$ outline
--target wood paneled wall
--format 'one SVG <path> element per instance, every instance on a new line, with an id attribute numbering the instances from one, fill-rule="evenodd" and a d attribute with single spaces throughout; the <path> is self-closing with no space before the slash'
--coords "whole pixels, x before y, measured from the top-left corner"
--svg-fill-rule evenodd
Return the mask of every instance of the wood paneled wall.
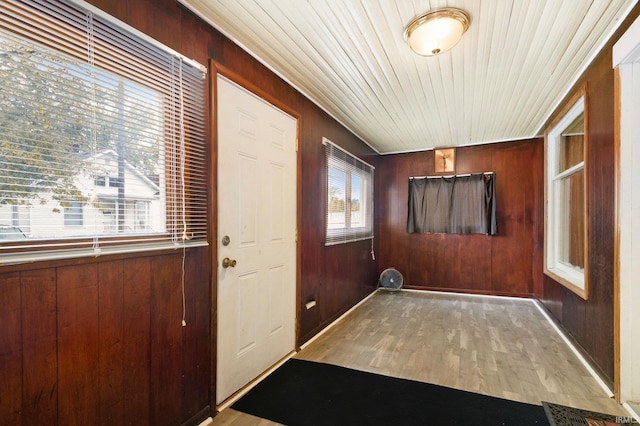
<path id="1" fill-rule="evenodd" d="M 533 271 L 541 270 L 542 244 L 537 238 L 537 229 L 543 225 L 543 218 L 537 206 L 543 204 L 543 139 L 529 140 L 458 148 L 456 154 L 456 172 L 460 174 L 495 171 L 498 235 L 410 234 L 406 233 L 408 189 L 409 176 L 434 175 L 434 151 L 384 156 L 379 159 L 380 172 L 376 175 L 378 191 L 377 196 L 377 215 L 379 219 L 380 269 L 394 267 L 403 273 L 406 287 L 486 294 L 518 296 L 532 296 L 541 285 L 541 276 Z"/>
<path id="2" fill-rule="evenodd" d="M 0 424 L 170 424 L 197 423 L 211 414 L 210 401 L 215 401 L 215 320 L 216 316 L 215 231 L 216 215 L 212 208 L 210 215 L 212 232 L 210 249 L 189 250 L 186 263 L 187 327 L 181 327 L 181 255 L 153 253 L 124 258 L 104 258 L 72 262 L 54 262 L 15 269 L 0 268 Z M 303 343 L 373 290 L 377 279 L 377 263 L 370 259 L 371 243 L 366 242 L 326 248 L 324 244 L 324 219 L 326 191 L 322 137 L 326 137 L 375 165 L 374 152 L 364 143 L 264 66 L 174 0 L 89 0 L 93 5 L 186 56 L 206 65 L 212 59 L 258 87 L 266 94 L 300 115 L 300 238 L 298 345 Z M 215 139 L 209 134 L 208 141 L 215 165 Z M 216 170 L 210 170 L 211 189 L 216 187 Z M 304 303 L 315 299 L 316 307 L 307 310 Z"/>
<path id="3" fill-rule="evenodd" d="M 206 65 L 211 58 L 243 77 L 300 115 L 300 249 L 298 343 L 303 343 L 374 289 L 379 271 L 393 265 L 403 273 L 409 286 L 494 294 L 537 295 L 608 376 L 612 377 L 613 265 L 613 80 L 608 49 L 587 72 L 590 100 L 589 186 L 591 299 L 585 302 L 542 274 L 542 141 L 534 140 L 457 149 L 457 172 L 496 171 L 499 236 L 442 236 L 408 235 L 405 231 L 408 176 L 433 174 L 433 152 L 378 157 L 359 139 L 240 48 L 172 0 L 89 0 L 92 4 L 172 48 Z M 215 281 L 211 282 L 216 236 L 212 234 L 212 248 L 189 250 L 186 265 L 187 327 L 181 327 L 180 253 L 166 253 L 66 263 L 35 264 L 26 269 L 0 269 L 0 417 L 7 424 L 171 424 L 196 423 L 209 415 L 215 387 L 215 295 Z M 375 165 L 377 237 L 375 247 L 378 260 L 372 261 L 370 241 L 334 247 L 324 247 L 324 205 L 326 193 L 322 137 L 326 137 Z M 312 299 L 318 303 L 308 311 L 304 305 Z M 211 186 L 216 188 L 215 171 L 211 170 Z M 215 212 L 211 212 L 212 226 L 215 230 Z M 215 147 L 208 138 L 215 159 Z"/>
<path id="4" fill-rule="evenodd" d="M 377 262 L 371 259 L 371 240 L 326 247 L 324 245 L 325 234 L 326 194 L 325 149 L 321 142 L 324 137 L 341 146 L 368 163 L 375 166 L 377 160 L 371 149 L 354 137 L 325 113 L 307 103 L 302 109 L 303 121 L 308 118 L 317 125 L 303 126 L 301 138 L 304 143 L 301 157 L 302 177 L 302 219 L 301 242 L 302 258 L 301 265 L 302 273 L 299 332 L 299 343 L 305 342 L 375 289 L 377 282 Z M 310 309 L 305 308 L 306 302 L 316 300 L 316 306 Z"/>
<path id="5" fill-rule="evenodd" d="M 612 46 L 640 13 L 640 4 L 636 6 L 624 23 L 577 82 L 553 115 L 549 118 L 548 123 L 553 122 L 572 97 L 586 85 L 588 118 L 589 123 L 586 168 L 588 204 L 588 271 L 589 297 L 586 301 L 549 277 L 544 276 L 544 285 L 536 295 L 586 353 L 603 377 L 613 388 L 614 374 L 614 231 L 616 173 L 615 168 L 614 73 L 612 66 Z"/>
<path id="6" fill-rule="evenodd" d="M 210 375 L 210 293 L 208 265 L 210 252 L 207 248 L 189 249 L 185 258 L 185 311 L 186 327 L 182 326 L 182 251 L 153 256 L 86 262 L 36 269 L 25 269 L 2 274 L 0 284 L 0 325 L 0 423 L 10 425 L 164 424 L 173 425 L 208 414 Z"/>
<path id="7" fill-rule="evenodd" d="M 403 231 L 406 218 L 406 182 L 409 175 L 432 174 L 433 153 L 422 153 L 383 157 L 379 166 L 386 174 L 381 178 L 391 183 L 378 198 L 378 216 L 382 218 L 379 237 L 384 243 L 379 267 L 395 266 L 405 274 L 409 284 L 421 288 L 442 288 L 447 290 L 514 295 L 532 295 L 538 298 L 562 327 L 579 345 L 606 382 L 614 386 L 614 229 L 616 174 L 615 168 L 614 78 L 611 61 L 613 45 L 640 13 L 640 3 L 633 10 L 610 41 L 577 82 L 541 131 L 550 123 L 580 89 L 587 87 L 589 124 L 587 169 L 588 217 L 588 261 L 589 299 L 584 300 L 542 272 L 544 230 L 543 141 L 521 142 L 458 149 L 458 172 L 477 172 L 493 168 L 496 172 L 498 204 L 498 237 L 410 236 Z"/>

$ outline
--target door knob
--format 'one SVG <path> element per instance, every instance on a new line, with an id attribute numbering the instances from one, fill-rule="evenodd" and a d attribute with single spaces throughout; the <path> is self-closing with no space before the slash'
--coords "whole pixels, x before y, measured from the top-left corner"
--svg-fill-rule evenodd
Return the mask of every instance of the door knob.
<path id="1" fill-rule="evenodd" d="M 223 268 L 234 267 L 236 266 L 237 262 L 235 259 L 231 259 L 227 257 L 225 257 L 222 262 L 222 264 Z"/>

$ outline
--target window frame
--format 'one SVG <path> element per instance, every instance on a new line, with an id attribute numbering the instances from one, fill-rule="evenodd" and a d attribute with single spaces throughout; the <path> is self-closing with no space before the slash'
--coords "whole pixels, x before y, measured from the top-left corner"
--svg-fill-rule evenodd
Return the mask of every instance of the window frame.
<path id="1" fill-rule="evenodd" d="M 354 155 L 327 139 L 323 137 L 323 145 L 325 145 L 326 160 L 325 169 L 326 176 L 325 181 L 326 185 L 325 192 L 325 246 L 335 245 L 365 240 L 374 239 L 374 171 L 375 167 L 363 161 Z M 344 227 L 330 227 L 329 215 L 330 211 L 330 169 L 335 169 L 345 174 L 344 215 Z M 359 177 L 361 181 L 361 192 L 360 209 L 363 209 L 363 216 L 364 226 L 351 226 L 351 204 L 352 196 L 351 189 L 354 175 Z"/>
<path id="2" fill-rule="evenodd" d="M 588 172 L 588 142 L 589 138 L 588 101 L 586 87 L 577 93 L 567 104 L 552 123 L 546 128 L 544 137 L 545 149 L 545 223 L 543 268 L 544 273 L 582 298 L 587 301 L 589 295 L 588 264 Z M 563 192 L 560 186 L 579 172 L 583 172 L 583 196 L 584 204 L 583 233 L 584 237 L 583 248 L 584 266 L 581 270 L 562 260 L 565 241 L 571 238 L 570 229 L 566 224 L 570 199 L 562 199 Z M 584 114 L 583 161 L 560 171 L 561 134 L 580 114 Z"/>
<path id="3" fill-rule="evenodd" d="M 111 234 L 84 234 L 76 236 L 43 236 L 0 243 L 0 265 L 8 265 L 47 260 L 68 259 L 119 253 L 131 253 L 208 245 L 208 194 L 206 190 L 208 149 L 206 145 L 206 67 L 186 57 L 88 3 L 81 0 L 71 0 L 59 3 L 47 0 L 33 4 L 8 2 L 2 7 L 7 9 L 7 15 L 0 18 L 0 26 L 7 34 L 42 46 L 43 53 L 48 50 L 72 59 L 68 64 L 62 60 L 63 67 L 72 68 L 77 60 L 91 68 L 154 90 L 162 84 L 163 121 L 160 127 L 164 128 L 159 155 L 163 160 L 157 165 L 163 169 L 159 185 L 164 227 L 147 232 L 126 232 Z M 112 175 L 86 179 L 101 188 L 116 188 L 122 186 Z M 62 213 L 64 228 L 84 228 L 86 215 L 76 224 L 70 225 L 66 217 L 73 212 L 64 206 L 64 200 L 55 211 Z M 70 43 L 62 37 L 46 36 L 47 34 L 79 35 Z M 107 51 L 121 57 L 123 61 L 111 61 Z M 41 34 L 39 21 L 48 22 Z M 17 21 L 11 17 L 15 13 L 24 18 Z M 95 207 L 89 202 L 83 201 L 85 206 Z M 151 214 L 147 205 L 147 217 Z"/>

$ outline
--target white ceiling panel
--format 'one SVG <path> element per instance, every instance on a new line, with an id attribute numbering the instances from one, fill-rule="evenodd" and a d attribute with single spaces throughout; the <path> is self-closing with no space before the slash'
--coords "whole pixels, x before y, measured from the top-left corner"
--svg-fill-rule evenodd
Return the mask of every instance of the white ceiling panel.
<path id="1" fill-rule="evenodd" d="M 632 0 L 461 0 L 454 1 L 380 0 L 179 0 L 185 5 L 246 50 L 382 154 L 426 150 L 436 147 L 468 145 L 529 138 L 534 136 L 588 64 L 600 50 L 636 1 Z M 453 49 L 434 57 L 414 55 L 403 38 L 404 27 L 416 16 L 441 7 L 460 7 L 471 15 L 471 27 Z"/>

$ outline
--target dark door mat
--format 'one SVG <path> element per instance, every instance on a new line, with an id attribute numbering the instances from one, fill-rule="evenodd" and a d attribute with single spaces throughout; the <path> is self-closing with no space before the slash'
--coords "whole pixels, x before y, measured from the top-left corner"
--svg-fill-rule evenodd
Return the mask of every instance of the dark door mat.
<path id="1" fill-rule="evenodd" d="M 543 407 L 415 381 L 385 376 L 322 363 L 290 359 L 231 406 L 233 409 L 291 426 L 300 425 L 431 425 L 518 426 L 549 425 Z"/>
<path id="2" fill-rule="evenodd" d="M 611 426 L 639 424 L 631 415 L 623 416 L 617 416 L 580 409 L 547 402 L 542 402 L 543 406 L 548 419 L 551 426 Z"/>

